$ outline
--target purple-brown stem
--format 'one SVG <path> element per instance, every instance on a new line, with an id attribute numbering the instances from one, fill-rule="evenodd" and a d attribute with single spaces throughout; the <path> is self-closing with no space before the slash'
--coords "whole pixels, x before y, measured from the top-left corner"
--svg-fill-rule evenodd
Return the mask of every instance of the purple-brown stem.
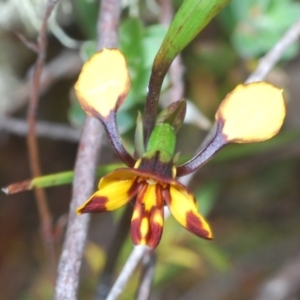
<path id="1" fill-rule="evenodd" d="M 227 144 L 227 141 L 225 136 L 223 135 L 222 130 L 223 124 L 217 124 L 217 127 L 216 132 L 214 136 L 210 142 L 191 159 L 187 162 L 183 164 L 176 167 L 177 175 L 178 176 L 183 176 L 189 174 L 193 172 L 204 164 L 210 159 L 211 159 L 213 155 L 220 150 L 223 146 Z"/>
<path id="2" fill-rule="evenodd" d="M 148 92 L 145 104 L 143 117 L 144 139 L 145 146 L 146 146 L 151 133 L 154 127 L 157 114 L 158 105 L 160 93 L 164 78 L 169 68 L 170 64 L 162 64 L 156 59 L 155 59 L 151 74 L 151 75 L 148 87 Z"/>
<path id="3" fill-rule="evenodd" d="M 136 161 L 127 151 L 124 147 L 119 133 L 116 120 L 116 116 L 115 112 L 111 112 L 108 116 L 108 117 L 102 120 L 101 121 L 104 127 L 108 137 L 117 154 L 119 157 L 127 166 L 132 167 L 135 165 Z"/>

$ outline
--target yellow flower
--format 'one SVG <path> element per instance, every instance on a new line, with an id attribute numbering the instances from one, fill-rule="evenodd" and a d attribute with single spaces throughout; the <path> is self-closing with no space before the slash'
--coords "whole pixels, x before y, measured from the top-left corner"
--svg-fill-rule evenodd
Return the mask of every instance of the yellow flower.
<path id="1" fill-rule="evenodd" d="M 131 224 L 131 236 L 135 245 L 147 245 L 154 248 L 158 245 L 162 234 L 164 221 L 164 204 L 168 205 L 169 209 L 176 220 L 184 227 L 191 232 L 200 237 L 207 239 L 212 239 L 212 233 L 208 224 L 202 216 L 198 212 L 196 201 L 192 193 L 183 185 L 175 179 L 161 176 L 149 171 L 143 170 L 136 168 L 125 168 L 118 169 L 103 177 L 99 183 L 98 189 L 82 206 L 78 208 L 77 213 L 91 213 L 115 210 L 136 198 Z"/>

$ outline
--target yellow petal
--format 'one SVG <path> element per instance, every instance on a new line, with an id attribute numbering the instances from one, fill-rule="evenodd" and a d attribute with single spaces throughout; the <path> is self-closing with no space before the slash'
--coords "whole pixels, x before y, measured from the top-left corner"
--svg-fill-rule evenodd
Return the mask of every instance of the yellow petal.
<path id="1" fill-rule="evenodd" d="M 86 213 L 90 213 L 108 211 L 114 210 L 124 205 L 130 201 L 137 193 L 138 189 L 138 185 L 135 183 L 135 179 L 134 175 L 125 169 L 121 169 L 113 172 L 106 176 L 101 179 L 99 185 L 99 190 L 92 195 L 84 204 L 77 209 L 77 214 Z"/>
<path id="2" fill-rule="evenodd" d="M 283 94 L 283 90 L 277 88 L 272 85 L 265 82 L 256 82 L 251 84 L 239 85 L 230 93 L 226 97 L 221 104 L 216 114 L 216 121 L 220 124 L 224 123 L 222 132 L 226 136 L 227 141 L 241 143 L 264 141 L 276 135 L 282 126 L 286 112 L 285 104 Z"/>
<path id="3" fill-rule="evenodd" d="M 168 205 L 171 212 L 175 219 L 184 227 L 191 232 L 200 237 L 207 239 L 212 239 L 212 233 L 208 224 L 202 216 L 198 213 L 195 199 L 191 193 L 186 189 L 182 186 L 178 184 L 170 185 L 170 190 L 164 190 L 163 195 L 165 200 Z"/>
<path id="4" fill-rule="evenodd" d="M 104 49 L 102 51 L 94 55 L 90 60 L 85 63 L 75 86 L 75 90 L 82 108 L 89 114 L 95 117 L 99 117 L 106 118 L 112 110 L 117 110 L 119 106 L 123 103 L 128 93 L 130 86 L 130 80 L 127 65 L 124 57 L 120 51 L 116 49 Z"/>
<path id="5" fill-rule="evenodd" d="M 104 189 L 107 186 L 113 184 L 111 183 L 117 182 L 123 180 L 134 180 L 138 175 L 137 173 L 136 175 L 136 170 L 128 168 L 119 168 L 121 169 L 117 169 L 105 176 L 103 176 L 99 182 L 98 187 L 99 191 L 100 189 Z"/>
<path id="6" fill-rule="evenodd" d="M 163 204 L 161 192 L 161 188 L 158 184 L 156 185 L 151 185 L 145 184 L 138 194 L 132 218 L 131 225 L 131 236 L 134 244 L 139 245 L 146 245 L 154 249 L 158 244 L 161 238 L 163 227 L 164 220 L 163 213 Z"/>

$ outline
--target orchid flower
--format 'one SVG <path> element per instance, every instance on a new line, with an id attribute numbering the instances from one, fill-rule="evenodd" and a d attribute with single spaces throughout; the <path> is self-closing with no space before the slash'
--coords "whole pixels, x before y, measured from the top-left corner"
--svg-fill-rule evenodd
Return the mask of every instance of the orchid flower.
<path id="1" fill-rule="evenodd" d="M 156 124 L 151 133 L 146 146 L 146 150 L 138 157 L 132 156 L 124 147 L 121 140 L 116 121 L 116 115 L 119 108 L 125 100 L 130 88 L 130 79 L 126 61 L 122 53 L 116 49 L 105 49 L 97 53 L 84 65 L 78 80 L 75 86 L 75 90 L 81 105 L 85 112 L 101 121 L 110 140 L 118 156 L 129 167 L 117 169 L 100 179 L 98 190 L 77 209 L 77 214 L 88 213 L 95 213 L 115 210 L 133 201 L 134 207 L 131 223 L 131 235 L 134 245 L 145 245 L 154 248 L 158 245 L 162 235 L 164 220 L 164 206 L 167 205 L 175 219 L 187 230 L 204 239 L 212 239 L 213 235 L 209 225 L 199 211 L 196 200 L 191 191 L 175 178 L 192 173 L 205 163 L 218 151 L 228 143 L 244 143 L 264 141 L 276 135 L 282 126 L 286 112 L 283 91 L 265 82 L 259 82 L 238 85 L 221 103 L 215 115 L 216 127 L 215 135 L 207 145 L 190 160 L 181 165 L 176 165 L 176 133 L 183 122 L 186 107 L 183 99 L 172 104 L 157 117 Z"/>

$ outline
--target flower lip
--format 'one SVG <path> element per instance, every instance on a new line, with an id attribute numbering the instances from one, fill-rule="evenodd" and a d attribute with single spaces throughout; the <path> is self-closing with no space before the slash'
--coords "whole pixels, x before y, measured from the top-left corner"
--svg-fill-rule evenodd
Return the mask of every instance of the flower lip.
<path id="1" fill-rule="evenodd" d="M 141 177 L 146 179 L 144 180 L 149 180 L 152 182 L 162 182 L 171 183 L 175 181 L 174 179 L 167 177 L 159 175 L 150 171 L 138 169 L 130 168 L 119 168 L 112 172 L 121 171 L 125 170 L 123 171 L 129 172 L 136 176 Z"/>
<path id="2" fill-rule="evenodd" d="M 172 179 L 172 178 L 159 175 L 150 171 L 138 169 L 128 168 L 119 168 L 113 172 L 124 171 L 131 173 L 134 177 L 135 176 L 139 177 L 145 180 L 149 185 L 149 180 L 152 184 L 155 183 L 162 184 L 164 187 L 164 184 L 175 185 L 180 187 L 181 188 L 186 190 L 191 193 L 188 188 L 175 179 Z"/>
<path id="3" fill-rule="evenodd" d="M 139 165 L 138 170 L 149 172 L 152 174 L 156 174 L 160 177 L 167 178 L 173 178 L 172 173 L 173 161 L 165 162 L 161 161 L 160 157 L 160 153 L 161 152 L 157 151 L 149 157 L 143 157 Z"/>

